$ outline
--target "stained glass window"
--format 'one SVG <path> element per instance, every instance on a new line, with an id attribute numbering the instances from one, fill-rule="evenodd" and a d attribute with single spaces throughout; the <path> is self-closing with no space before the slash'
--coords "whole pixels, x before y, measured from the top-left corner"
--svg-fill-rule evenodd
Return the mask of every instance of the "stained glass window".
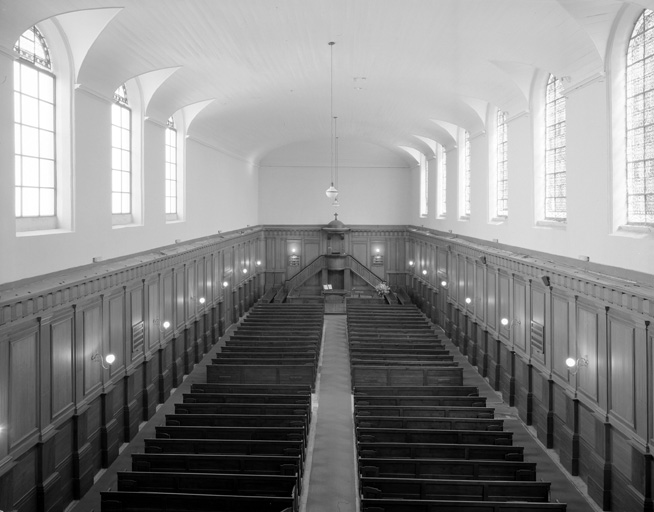
<path id="1" fill-rule="evenodd" d="M 563 94 L 563 84 L 561 79 L 550 75 L 547 85 L 546 94 L 545 116 L 546 120 L 545 163 L 545 219 L 561 221 L 566 219 L 567 215 L 566 190 L 566 100 Z"/>
<path id="2" fill-rule="evenodd" d="M 419 156 L 420 174 L 420 216 L 424 217 L 428 215 L 428 171 L 426 158 L 424 154 L 420 152 Z"/>
<path id="3" fill-rule="evenodd" d="M 464 215 L 469 217 L 471 209 L 471 153 L 469 132 L 465 131 L 465 146 L 464 169 Z"/>
<path id="4" fill-rule="evenodd" d="M 502 111 L 497 111 L 497 148 L 496 171 L 496 217 L 508 217 L 508 177 L 507 154 L 507 113 Z"/>
<path id="5" fill-rule="evenodd" d="M 23 33 L 13 47 L 19 57 L 14 63 L 14 105 L 15 139 L 15 217 L 54 217 L 56 213 L 55 126 L 55 78 L 51 71 L 51 63 L 48 48 L 45 40 L 36 27 L 32 27 Z"/>
<path id="6" fill-rule="evenodd" d="M 627 223 L 637 225 L 654 224 L 654 12 L 645 10 L 636 23 L 628 46 L 626 74 L 626 129 L 627 147 L 626 151 L 627 205 Z"/>
<path id="7" fill-rule="evenodd" d="M 176 130 L 174 121 L 171 117 L 167 123 L 167 127 L 165 133 L 165 214 L 177 214 L 177 148 L 177 130 Z"/>
<path id="8" fill-rule="evenodd" d="M 445 216 L 447 211 L 447 204 L 446 200 L 447 196 L 447 155 L 445 147 L 441 145 L 440 148 L 440 164 L 438 168 L 438 191 L 437 196 L 438 206 L 437 211 L 439 216 Z"/>
<path id="9" fill-rule="evenodd" d="M 132 167 L 131 162 L 131 111 L 128 105 L 126 89 L 124 85 L 118 88 L 114 96 L 115 101 L 112 107 L 112 214 L 131 214 Z"/>

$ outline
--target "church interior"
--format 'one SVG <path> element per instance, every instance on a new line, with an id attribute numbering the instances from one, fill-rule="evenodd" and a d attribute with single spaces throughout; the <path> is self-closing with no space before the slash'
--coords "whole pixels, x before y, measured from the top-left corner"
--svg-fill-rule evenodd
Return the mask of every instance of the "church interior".
<path id="1" fill-rule="evenodd" d="M 0 367 L 0 512 L 123 512 L 140 510 L 313 512 L 540 511 L 654 511 L 654 135 L 654 0 L 0 0 Z M 178 471 L 156 464 L 184 442 Z M 211 426 L 184 427 L 191 416 L 215 417 Z M 282 426 L 264 421 L 297 415 Z M 224 415 L 242 423 L 218 425 Z"/>

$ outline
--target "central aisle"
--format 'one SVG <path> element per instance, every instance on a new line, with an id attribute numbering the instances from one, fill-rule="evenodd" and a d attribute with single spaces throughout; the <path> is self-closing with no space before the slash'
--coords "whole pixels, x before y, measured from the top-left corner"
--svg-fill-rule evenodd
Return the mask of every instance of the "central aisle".
<path id="1" fill-rule="evenodd" d="M 357 511 L 355 486 L 356 478 L 349 353 L 346 336 L 346 315 L 325 315 L 322 361 L 317 392 L 318 407 L 313 420 L 316 424 L 315 437 L 311 454 L 309 482 L 305 510 L 312 512 L 353 512 Z"/>

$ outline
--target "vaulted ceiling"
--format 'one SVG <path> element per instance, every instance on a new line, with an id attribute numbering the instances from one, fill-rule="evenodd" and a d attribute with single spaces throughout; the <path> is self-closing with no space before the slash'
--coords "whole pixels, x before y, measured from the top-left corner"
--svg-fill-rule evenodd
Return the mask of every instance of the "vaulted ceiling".
<path id="1" fill-rule="evenodd" d="M 607 46 L 613 25 L 625 3 L 621 0 L 89 0 L 0 0 L 0 48 L 9 53 L 19 35 L 33 24 L 50 18 L 65 35 L 72 49 L 75 83 L 108 98 L 121 83 L 138 76 L 145 91 L 146 115 L 162 120 L 183 109 L 196 114 L 188 134 L 257 163 L 272 150 L 304 141 L 330 141 L 330 51 L 333 51 L 333 112 L 338 118 L 338 138 L 374 144 L 401 154 L 400 145 L 431 152 L 422 137 L 451 145 L 454 125 L 474 133 L 484 130 L 487 106 L 496 106 L 514 115 L 528 110 L 533 79 L 548 73 L 568 77 L 575 84 L 604 71 Z M 654 8 L 650 0 L 637 3 Z"/>

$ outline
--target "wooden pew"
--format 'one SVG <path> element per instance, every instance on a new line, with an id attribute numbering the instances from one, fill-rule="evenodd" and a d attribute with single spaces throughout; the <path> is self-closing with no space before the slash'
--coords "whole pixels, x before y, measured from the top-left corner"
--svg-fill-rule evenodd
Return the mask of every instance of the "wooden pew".
<path id="1" fill-rule="evenodd" d="M 449 443 L 472 444 L 501 445 L 512 445 L 513 433 L 509 431 L 461 430 L 438 430 L 416 429 L 394 429 L 357 427 L 356 432 L 356 439 L 362 442 L 387 442 L 410 443 Z"/>
<path id="2" fill-rule="evenodd" d="M 463 385 L 463 369 L 458 367 L 443 368 L 431 367 L 424 368 L 398 367 L 351 366 L 352 386 L 418 386 L 423 385 L 427 386 L 440 385 Z"/>
<path id="3" fill-rule="evenodd" d="M 164 492 L 259 496 L 277 496 L 298 498 L 296 484 L 298 479 L 293 475 L 260 475 L 238 474 L 186 473 L 122 472 L 117 472 L 117 490 L 135 492 Z"/>
<path id="4" fill-rule="evenodd" d="M 357 450 L 360 457 L 375 458 L 455 459 L 474 460 L 499 460 L 522 461 L 524 450 L 523 446 L 470 444 L 420 443 L 369 442 L 368 442 L 358 441 Z"/>
<path id="5" fill-rule="evenodd" d="M 309 421 L 307 415 L 269 415 L 271 416 L 224 414 L 167 414 L 165 421 L 166 426 L 231 427 L 301 427 L 308 432 Z"/>
<path id="6" fill-rule="evenodd" d="M 448 407 L 486 407 L 486 397 L 474 396 L 403 396 L 399 395 L 383 396 L 368 396 L 354 395 L 354 404 L 361 406 L 398 406 L 423 407 L 428 406 L 433 407 L 437 406 Z"/>
<path id="7" fill-rule="evenodd" d="M 231 335 L 228 341 L 245 341 L 268 342 L 287 342 L 292 341 L 301 342 L 306 345 L 313 344 L 320 344 L 320 336 L 315 334 L 286 334 L 288 335 L 280 334 L 269 335 L 261 334 L 254 335 L 250 334 L 242 334 L 236 333 Z"/>
<path id="8" fill-rule="evenodd" d="M 383 340 L 373 339 L 371 340 L 351 340 L 349 344 L 351 350 L 356 351 L 363 350 L 386 351 L 390 354 L 394 351 L 400 351 L 404 350 L 408 351 L 419 350 L 444 350 L 444 347 L 437 342 L 426 340 L 399 340 L 395 339 L 389 340 Z"/>
<path id="9" fill-rule="evenodd" d="M 234 439 L 257 440 L 299 440 L 306 444 L 306 430 L 303 426 L 293 427 L 218 427 L 196 426 L 163 426 L 155 426 L 155 437 L 162 439 Z"/>
<path id="10" fill-rule="evenodd" d="M 427 367 L 454 367 L 458 366 L 458 362 L 455 362 L 451 356 L 441 359 L 429 359 L 421 358 L 412 360 L 408 360 L 403 358 L 396 360 L 392 358 L 382 359 L 376 359 L 372 360 L 355 358 L 351 358 L 351 364 L 358 366 L 377 366 L 381 367 L 398 366 Z"/>
<path id="11" fill-rule="evenodd" d="M 362 512 L 566 512 L 566 504 L 556 503 L 478 501 L 418 500 L 407 500 L 362 498 L 361 502 Z"/>
<path id="12" fill-rule="evenodd" d="M 304 460 L 304 441 L 280 440 L 245 440 L 223 439 L 173 439 L 145 438 L 144 443 L 144 453 L 206 454 L 230 454 L 253 455 L 300 455 Z"/>
<path id="13" fill-rule="evenodd" d="M 252 364 L 261 365 L 268 365 L 272 366 L 281 365 L 287 366 L 308 365 L 316 366 L 317 361 L 316 357 L 309 358 L 305 357 L 287 358 L 289 357 L 277 357 L 270 354 L 266 357 L 244 357 L 240 358 L 230 357 L 221 357 L 219 353 L 218 357 L 212 359 L 212 365 L 248 365 Z"/>
<path id="14" fill-rule="evenodd" d="M 264 455 L 195 454 L 140 453 L 133 453 L 132 458 L 132 471 L 163 472 L 218 473 L 276 474 L 283 475 L 302 475 L 302 459 L 299 455 L 293 456 L 289 455 L 285 456 L 279 455 L 270 456 Z"/>
<path id="15" fill-rule="evenodd" d="M 213 393 L 183 393 L 183 403 L 256 403 L 260 404 L 277 403 L 294 404 L 311 405 L 311 395 L 298 396 L 297 394 L 251 394 Z"/>
<path id="16" fill-rule="evenodd" d="M 295 349 L 292 347 L 280 348 L 270 347 L 248 348 L 244 349 L 237 346 L 224 346 L 217 355 L 219 358 L 241 358 L 245 357 L 260 358 L 264 358 L 272 356 L 276 357 L 293 358 L 306 358 L 313 359 L 317 358 L 317 352 L 315 348 L 301 349 Z"/>
<path id="17" fill-rule="evenodd" d="M 550 482 L 458 480 L 402 479 L 361 477 L 360 481 L 361 495 L 366 498 L 390 498 L 432 500 L 499 501 L 549 502 Z"/>
<path id="18" fill-rule="evenodd" d="M 189 494 L 107 491 L 109 492 L 101 492 L 101 502 L 102 512 L 132 512 L 147 511 L 170 512 L 262 512 L 296 512 L 294 497 L 262 496 L 233 496 L 223 495 Z"/>
<path id="19" fill-rule="evenodd" d="M 370 386 L 358 385 L 353 388 L 353 392 L 355 396 L 394 396 L 392 395 L 411 396 L 479 396 L 479 392 L 477 387 L 473 386 L 456 385 L 450 386 Z"/>
<path id="20" fill-rule="evenodd" d="M 267 404 L 247 403 L 216 403 L 207 402 L 203 403 L 174 403 L 175 415 L 190 414 L 207 414 L 211 415 L 216 414 L 245 415 L 267 416 L 274 415 L 294 415 L 310 417 L 311 413 L 311 408 L 310 404 L 305 404 L 271 403 Z"/>
<path id="21" fill-rule="evenodd" d="M 355 416 L 363 417 L 368 416 L 402 417 L 451 418 L 494 418 L 494 408 L 490 407 L 434 406 L 373 406 L 355 405 L 354 410 Z"/>
<path id="22" fill-rule="evenodd" d="M 469 480 L 519 480 L 536 481 L 536 463 L 520 461 L 478 460 L 415 459 L 407 458 L 373 458 L 359 457 L 358 465 L 360 474 L 366 476 L 392 478 L 406 478 L 413 479 L 417 478 L 438 479 Z"/>
<path id="23" fill-rule="evenodd" d="M 490 419 L 482 418 L 435 418 L 393 417 L 356 416 L 354 419 L 355 425 L 362 428 L 382 428 L 405 429 L 420 429 L 459 430 L 482 430 L 499 431 L 503 430 L 503 420 L 494 418 Z"/>
<path id="24" fill-rule="evenodd" d="M 316 373 L 316 369 L 312 364 L 291 366 L 272 366 L 249 364 L 242 365 L 207 365 L 207 381 L 212 382 L 242 384 L 301 384 L 310 385 L 312 390 L 314 389 Z"/>
<path id="25" fill-rule="evenodd" d="M 243 384 L 197 383 L 191 385 L 191 393 L 217 393 L 254 394 L 295 394 L 309 396 L 311 395 L 311 386 L 307 385 L 297 385 L 293 384 L 287 385 L 271 385 Z"/>
<path id="26" fill-rule="evenodd" d="M 350 344 L 350 357 L 362 355 L 385 358 L 389 357 L 400 356 L 406 357 L 413 356 L 417 357 L 428 356 L 451 356 L 451 353 L 447 350 L 436 347 L 420 348 L 417 349 L 404 346 L 404 348 L 386 347 L 377 348 L 375 347 L 367 347 L 364 345 L 354 345 Z"/>

